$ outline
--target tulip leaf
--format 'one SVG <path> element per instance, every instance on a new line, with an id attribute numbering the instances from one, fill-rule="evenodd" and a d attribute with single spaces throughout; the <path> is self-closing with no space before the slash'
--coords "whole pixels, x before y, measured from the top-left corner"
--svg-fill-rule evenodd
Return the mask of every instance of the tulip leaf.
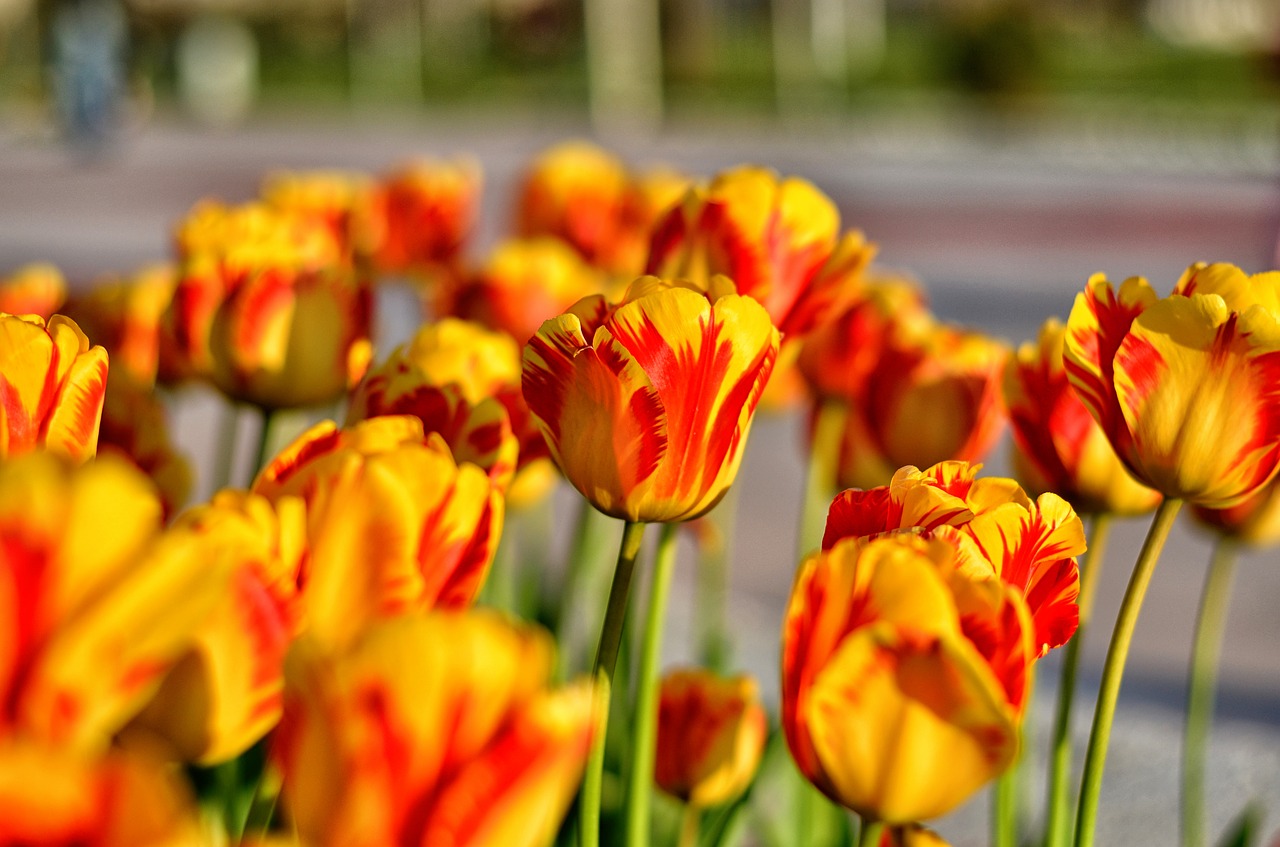
<path id="1" fill-rule="evenodd" d="M 1248 804 L 1236 817 L 1228 827 L 1222 838 L 1218 841 L 1219 847 L 1253 847 L 1258 844 L 1261 836 L 1260 830 L 1263 817 L 1263 811 L 1260 805 L 1256 801 Z"/>

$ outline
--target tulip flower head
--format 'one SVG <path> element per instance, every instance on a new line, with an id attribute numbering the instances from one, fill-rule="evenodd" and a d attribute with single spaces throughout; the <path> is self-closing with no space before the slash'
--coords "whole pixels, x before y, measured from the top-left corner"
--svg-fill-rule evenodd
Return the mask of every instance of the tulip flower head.
<path id="1" fill-rule="evenodd" d="M 731 294 L 712 300 L 697 290 L 647 276 L 634 282 L 621 306 L 601 312 L 602 300 L 585 301 L 572 311 L 547 321 L 524 349 L 523 394 L 554 458 L 564 475 L 599 511 L 631 521 L 683 521 L 705 514 L 724 496 L 736 475 L 754 410 L 771 373 L 781 340 L 763 308 L 752 299 Z"/>
<path id="2" fill-rule="evenodd" d="M 1043 324 L 1038 343 L 1025 343 L 1007 363 L 1004 375 L 1004 391 L 1014 438 L 1014 464 L 1020 477 L 1033 491 L 1058 493 L 1081 511 L 1125 515 L 1145 514 L 1159 504 L 1162 495 L 1134 480 L 1115 453 L 1102 430 L 1071 387 L 1062 359 L 1066 328 L 1054 318 Z"/>
<path id="3" fill-rule="evenodd" d="M 662 790 L 692 805 L 703 808 L 727 803 L 741 795 L 750 784 L 757 770 L 767 733 L 767 722 L 755 680 L 747 676 L 722 678 L 702 669 L 671 671 L 661 679 L 658 698 L 657 751 L 655 763 L 655 779 Z"/>
<path id="4" fill-rule="evenodd" d="M 428 273 L 440 266 L 448 266 L 456 261 L 475 223 L 478 212 L 482 175 L 478 162 L 467 160 L 440 162 L 422 160 L 403 165 L 386 176 L 376 190 L 373 202 L 375 219 L 382 229 L 374 259 L 375 265 L 383 273 Z"/>
<path id="5" fill-rule="evenodd" d="M 334 658 L 301 650 L 291 659 L 284 716 L 273 752 L 283 771 L 283 803 L 306 844 L 353 846 L 371 845 L 465 844 L 474 847 L 544 847 L 550 844 L 581 777 L 596 720 L 597 699 L 589 683 L 551 690 L 552 643 L 543 632 L 515 625 L 495 614 L 476 611 L 410 616 L 377 624 L 347 654 Z"/>
<path id="6" fill-rule="evenodd" d="M 789 748 L 801 772 L 828 797 L 868 818 L 896 826 L 945 814 L 1010 765 L 1019 749 L 1018 708 L 1009 698 L 1027 674 L 1029 640 L 1018 594 L 965 573 L 962 551 L 954 539 L 897 533 L 872 539 L 848 538 L 807 558 L 800 567 L 783 622 L 782 723 Z M 998 600 L 988 621 L 1008 624 L 997 629 L 978 628 L 1004 642 L 997 646 L 976 643 L 965 629 L 962 613 L 980 608 L 973 595 L 994 588 Z"/>
<path id="7" fill-rule="evenodd" d="M 74 319 L 89 337 L 106 349 L 111 359 L 113 376 L 126 373 L 135 384 L 149 386 L 155 383 L 160 366 L 161 320 L 173 298 L 177 280 L 174 266 L 166 264 L 158 264 L 142 268 L 124 278 L 109 277 L 98 281 L 83 295 L 73 297 L 67 305 L 66 314 Z"/>
<path id="8" fill-rule="evenodd" d="M 0 313 L 23 315 L 35 315 L 47 320 L 56 312 L 60 311 L 67 297 L 66 279 L 56 266 L 46 263 L 31 263 L 16 269 L 4 276 L 0 276 Z"/>
<path id="9" fill-rule="evenodd" d="M 1231 507 L 1216 509 L 1200 506 L 1193 508 L 1192 515 L 1196 522 L 1220 535 L 1253 547 L 1261 548 L 1272 547 L 1280 542 L 1280 486 L 1274 478 L 1267 486 L 1244 501 Z"/>
<path id="10" fill-rule="evenodd" d="M 57 314 L 47 322 L 37 316 L 0 315 L 0 404 L 0 457 L 10 457 L 38 450 L 57 452 L 79 462 L 95 456 L 106 385 L 109 358 L 104 348 L 93 345 L 76 324 L 68 318 Z"/>
<path id="11" fill-rule="evenodd" d="M 1280 469 L 1280 317 L 1252 295 L 1243 298 L 1225 286 L 1234 276 L 1215 266 L 1194 266 L 1180 284 L 1180 292 L 1161 300 L 1142 277 L 1129 278 L 1117 289 L 1102 275 L 1095 275 L 1077 298 L 1068 323 L 1064 354 L 1068 378 L 1126 466 L 1137 479 L 1166 496 L 1213 508 L 1231 507 L 1259 491 Z M 1275 284 L 1268 276 L 1259 285 Z"/>

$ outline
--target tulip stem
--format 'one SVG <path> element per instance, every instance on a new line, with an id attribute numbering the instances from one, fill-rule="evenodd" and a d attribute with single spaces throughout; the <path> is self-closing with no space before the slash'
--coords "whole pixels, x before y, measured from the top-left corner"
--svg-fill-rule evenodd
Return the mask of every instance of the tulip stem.
<path id="1" fill-rule="evenodd" d="M 1130 578 L 1116 622 L 1105 662 L 1083 771 L 1076 823 L 1075 847 L 1090 847 L 1094 844 L 1097 815 L 1107 748 L 1125 665 L 1141 606 L 1162 549 L 1182 503 L 1180 499 L 1165 499 L 1158 507 Z"/>
<path id="2" fill-rule="evenodd" d="M 697 847 L 700 821 L 700 808 L 692 803 L 686 803 L 682 813 L 680 833 L 677 847 Z"/>
<path id="3" fill-rule="evenodd" d="M 658 682 L 662 637 L 676 556 L 678 523 L 665 523 L 662 528 L 656 552 L 648 608 L 642 637 L 629 778 L 627 785 L 627 838 L 625 842 L 630 847 L 648 847 L 656 749 Z"/>
<path id="4" fill-rule="evenodd" d="M 261 418 L 261 426 L 251 474 L 250 483 L 255 479 L 264 466 L 268 457 L 273 427 L 276 417 L 276 410 L 268 407 L 259 407 Z"/>
<path id="5" fill-rule="evenodd" d="M 700 546 L 700 558 L 698 563 L 695 604 L 695 625 L 698 629 L 702 665 L 714 672 L 724 672 L 729 665 L 731 646 L 726 620 L 726 608 L 728 597 L 729 570 L 739 499 L 737 486 L 730 486 L 723 500 L 704 520 L 710 521 L 714 538 Z"/>
<path id="6" fill-rule="evenodd" d="M 583 782 L 580 807 L 580 842 L 583 847 L 598 847 L 600 838 L 601 795 L 603 780 L 604 758 L 610 697 L 623 629 L 635 561 L 640 551 L 645 524 L 628 520 L 625 525 L 594 663 L 594 673 L 601 691 L 600 715 Z"/>
<path id="7" fill-rule="evenodd" d="M 1184 847 L 1202 847 L 1206 842 L 1205 811 L 1205 773 L 1207 744 L 1212 722 L 1218 663 L 1237 556 L 1237 545 L 1230 539 L 1222 536 L 1217 543 L 1206 578 L 1197 619 L 1189 673 L 1182 769 L 1182 823 L 1181 842 Z"/>
<path id="8" fill-rule="evenodd" d="M 605 556 L 605 549 L 610 533 L 605 530 L 613 522 L 594 507 L 583 497 L 571 544 L 565 578 L 561 588 L 561 600 L 556 623 L 556 641 L 560 655 L 558 676 L 562 680 L 582 669 L 586 660 L 580 657 L 580 638 L 574 637 L 574 623 L 585 617 L 587 621 L 595 622 L 601 609 L 598 598 L 583 594 L 584 590 L 593 587 L 602 573 Z"/>
<path id="9" fill-rule="evenodd" d="M 798 542 L 798 554 L 801 559 L 820 546 L 823 537 L 827 512 L 837 487 L 837 474 L 840 444 L 847 411 L 844 402 L 824 398 L 818 407 L 810 451 Z"/>
<path id="10" fill-rule="evenodd" d="M 992 813 L 993 847 L 1017 847 L 1017 799 L 1021 756 L 996 781 L 994 789 L 994 800 Z"/>
<path id="11" fill-rule="evenodd" d="M 229 486 L 235 477 L 236 452 L 241 407 L 237 402 L 227 400 L 219 426 L 218 440 L 215 452 L 215 465 L 212 475 L 212 494 Z"/>
<path id="12" fill-rule="evenodd" d="M 1069 781 L 1071 766 L 1071 719 L 1078 665 L 1083 640 L 1092 611 L 1101 569 L 1111 525 L 1111 515 L 1099 512 L 1093 519 L 1087 553 L 1082 565 L 1078 601 L 1079 623 L 1072 639 L 1066 644 L 1058 689 L 1054 722 L 1050 742 L 1050 764 L 1045 847 L 1065 847 L 1071 836 Z"/>
<path id="13" fill-rule="evenodd" d="M 858 843 L 858 847 L 878 847 L 883 837 L 885 825 L 883 821 L 871 820 L 864 818 L 860 827 Z"/>

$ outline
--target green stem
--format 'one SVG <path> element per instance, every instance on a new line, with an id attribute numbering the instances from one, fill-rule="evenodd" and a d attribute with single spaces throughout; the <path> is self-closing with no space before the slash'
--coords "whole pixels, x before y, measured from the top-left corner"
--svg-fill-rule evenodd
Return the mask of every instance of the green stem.
<path id="1" fill-rule="evenodd" d="M 1104 666 L 1083 772 L 1076 824 L 1075 847 L 1090 847 L 1094 844 L 1097 815 L 1107 748 L 1126 661 L 1142 603 L 1162 549 L 1182 503 L 1179 499 L 1165 499 L 1157 510 L 1130 578 L 1115 625 Z"/>
<path id="2" fill-rule="evenodd" d="M 858 842 L 858 847 L 878 847 L 882 839 L 885 827 L 884 822 L 880 821 L 869 820 L 864 818 L 860 827 Z"/>
<path id="3" fill-rule="evenodd" d="M 1222 536 L 1217 543 L 1206 578 L 1196 625 L 1189 677 L 1182 769 L 1182 821 L 1181 842 L 1184 847 L 1202 847 L 1206 842 L 1205 803 L 1205 783 L 1206 755 L 1213 714 L 1218 664 L 1237 557 L 1237 547 L 1233 540 Z"/>
<path id="4" fill-rule="evenodd" d="M 228 401 L 224 407 L 223 414 L 219 426 L 218 440 L 215 450 L 215 463 L 212 476 L 212 494 L 228 487 L 234 478 L 238 428 L 241 407 L 233 401 Z"/>
<path id="5" fill-rule="evenodd" d="M 713 671 L 723 673 L 729 666 L 731 649 L 726 617 L 729 587 L 729 571 L 739 499 L 737 486 L 731 486 L 722 501 L 705 519 L 712 522 L 717 535 L 715 548 L 707 551 L 700 550 L 695 591 L 695 626 L 698 632 L 703 666 Z"/>
<path id="6" fill-rule="evenodd" d="M 625 843 L 631 847 L 649 847 L 649 833 L 656 750 L 658 683 L 662 637 L 676 556 L 678 523 L 663 524 L 656 553 L 648 608 L 642 638 L 635 711 L 630 773 L 627 785 L 627 838 Z"/>
<path id="7" fill-rule="evenodd" d="M 600 838 L 600 816 L 605 742 L 607 731 L 609 703 L 635 562 L 641 547 L 645 524 L 627 520 L 624 529 L 594 664 L 594 673 L 601 692 L 601 701 L 599 722 L 587 765 L 581 792 L 580 815 L 580 836 L 582 847 L 598 847 Z"/>
<path id="8" fill-rule="evenodd" d="M 847 410 L 844 402 L 825 398 L 818 408 L 810 452 L 798 542 L 798 552 L 800 559 L 820 546 L 825 529 L 826 516 L 832 499 L 836 492 L 839 451 Z"/>
<path id="9" fill-rule="evenodd" d="M 993 847 L 1017 847 L 1017 801 L 1019 766 L 1020 760 L 1009 768 L 997 779 L 993 795 L 992 825 Z"/>
<path id="10" fill-rule="evenodd" d="M 277 414 L 277 410 L 265 407 L 259 407 L 261 418 L 261 427 L 251 472 L 251 482 L 264 467 L 268 459 L 273 427 Z"/>
<path id="11" fill-rule="evenodd" d="M 700 815 L 699 807 L 691 803 L 686 803 L 683 810 L 679 838 L 677 847 L 696 847 L 699 833 Z"/>
<path id="12" fill-rule="evenodd" d="M 1090 621 L 1111 524 L 1111 516 L 1102 512 L 1094 517 L 1087 552 L 1081 568 L 1078 627 L 1073 637 L 1066 645 L 1058 690 L 1054 722 L 1050 742 L 1050 764 L 1045 847 L 1065 847 L 1071 836 L 1069 780 L 1071 767 L 1071 719 L 1079 659 L 1087 626 Z"/>
<path id="13" fill-rule="evenodd" d="M 584 497 L 577 519 L 561 593 L 555 633 L 560 655 L 558 677 L 561 681 L 580 669 L 579 660 L 579 640 L 573 636 L 575 623 L 585 618 L 589 621 L 597 621 L 600 608 L 598 599 L 590 595 L 583 596 L 584 590 L 594 583 L 597 574 L 605 560 L 603 547 L 609 535 L 607 530 L 612 521 L 597 510 Z"/>

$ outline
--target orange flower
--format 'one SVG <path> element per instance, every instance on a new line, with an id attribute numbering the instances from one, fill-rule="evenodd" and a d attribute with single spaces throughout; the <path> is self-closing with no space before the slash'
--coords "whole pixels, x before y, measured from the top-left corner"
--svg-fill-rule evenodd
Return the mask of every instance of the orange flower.
<path id="1" fill-rule="evenodd" d="M 964 554 L 954 538 L 924 538 L 899 532 L 876 539 L 846 539 L 802 562 L 783 622 L 782 725 L 791 751 L 802 773 L 829 797 L 868 818 L 898 825 L 945 814 L 1006 768 L 1017 757 L 1019 706 L 1008 698 L 1024 689 L 1031 659 L 1025 607 L 1015 591 L 967 573 Z M 982 633 L 996 644 L 975 644 L 969 632 Z M 963 625 L 964 615 L 998 627 Z"/>
<path id="2" fill-rule="evenodd" d="M 189 462 L 176 448 L 171 438 L 165 406 L 153 391 L 137 383 L 124 374 L 113 374 L 107 384 L 98 447 L 98 455 L 114 454 L 125 458 L 146 474 L 154 484 L 161 501 L 165 518 L 175 514 L 185 503 L 193 485 L 193 473 Z"/>
<path id="3" fill-rule="evenodd" d="M 519 347 L 507 334 L 489 331 L 475 323 L 449 318 L 423 326 L 410 341 L 396 349 L 385 363 L 372 369 L 351 396 L 347 424 L 371 417 L 392 414 L 413 414 L 421 419 L 427 432 L 440 432 L 459 461 L 469 461 L 484 468 L 499 485 L 506 488 L 513 472 L 538 461 L 547 462 L 547 448 L 531 417 L 520 390 L 521 361 Z"/>
<path id="4" fill-rule="evenodd" d="M 656 783 L 665 791 L 694 806 L 707 807 L 729 802 L 743 793 L 752 781 L 758 767 L 767 732 L 767 722 L 755 680 L 747 676 L 722 678 L 702 669 L 669 672 L 660 682 L 655 769 Z"/>
<path id="5" fill-rule="evenodd" d="M 226 571 L 207 560 L 194 540 L 182 534 L 160 534 L 160 506 L 145 479 L 125 463 L 106 457 L 79 467 L 70 467 L 54 455 L 34 454 L 0 464 L 0 620 L 5 621 L 2 642 L 7 646 L 0 658 L 0 738 L 13 733 L 92 751 L 104 748 L 111 736 L 144 704 L 170 666 L 186 650 L 205 616 L 217 605 L 226 589 Z"/>
<path id="6" fill-rule="evenodd" d="M 284 774 L 283 802 L 303 839 L 311 845 L 380 845 L 465 844 L 474 847 L 538 847 L 550 844 L 582 774 L 595 724 L 596 697 L 587 683 L 551 691 L 552 643 L 543 632 L 516 625 L 495 614 L 479 612 L 411 616 L 378 624 L 347 654 L 332 660 L 301 651 L 290 667 L 284 717 L 273 753 Z"/>
<path id="7" fill-rule="evenodd" d="M 739 293 L 759 301 L 787 339 L 800 338 L 829 315 L 836 314 L 857 293 L 861 277 L 877 249 L 860 232 L 851 231 L 839 238 L 839 216 L 834 203 L 810 183 L 795 177 L 780 179 L 775 173 L 759 167 L 743 167 L 719 173 L 705 189 L 694 189 L 655 226 L 646 271 L 664 277 L 687 278 L 705 287 L 712 275 L 723 274 L 732 279 Z"/>
<path id="8" fill-rule="evenodd" d="M 97 281 L 85 295 L 73 297 L 67 305 L 66 314 L 77 322 L 88 336 L 107 350 L 113 366 L 113 376 L 125 373 L 139 385 L 150 386 L 156 381 L 160 354 L 160 321 L 173 298 L 177 281 L 174 268 L 169 265 L 154 265 L 139 270 L 127 278 L 108 278 Z"/>
<path id="9" fill-rule="evenodd" d="M 519 192 L 517 229 L 522 237 L 553 236 L 571 245 L 587 262 L 607 272 L 634 275 L 642 272 L 652 227 L 658 216 L 677 201 L 688 187 L 689 179 L 665 170 L 636 178 L 617 157 L 588 142 L 565 142 L 546 150 L 534 161 L 526 173 Z"/>
<path id="10" fill-rule="evenodd" d="M 267 175 L 262 184 L 260 194 L 263 201 L 274 208 L 309 218 L 328 231 L 345 257 L 368 259 L 377 246 L 377 240 L 383 236 L 381 224 L 373 210 L 375 186 L 372 179 L 365 174 L 332 170 L 316 171 L 278 171 Z"/>
<path id="11" fill-rule="evenodd" d="M 0 315 L 0 456 L 9 457 L 41 449 L 63 454 L 79 462 L 92 457 L 96 452 L 108 367 L 107 353 L 100 346 L 91 346 L 87 337 L 72 320 L 57 314 L 47 323 L 37 316 Z"/>
<path id="12" fill-rule="evenodd" d="M 503 500 L 499 489 L 478 466 L 456 461 L 438 434 L 424 435 L 421 420 L 411 416 L 380 416 L 340 430 L 328 420 L 311 428 L 270 462 L 255 481 L 254 490 L 276 503 L 284 496 L 299 496 L 306 502 L 309 561 L 305 575 L 304 612 L 309 631 L 326 643 L 347 644 L 371 619 L 415 609 L 458 608 L 474 601 L 494 556 L 503 521 Z"/>
<path id="13" fill-rule="evenodd" d="M 912 466 L 899 469 L 889 486 L 868 490 L 847 490 L 836 497 L 829 512 L 823 547 L 827 550 L 843 538 L 873 536 L 902 529 L 935 531 L 944 526 L 959 529 L 970 551 L 968 570 L 972 574 L 999 578 L 1023 596 L 1034 620 L 1036 656 L 1067 642 L 1078 625 L 1079 574 L 1074 558 L 1085 550 L 1082 522 L 1067 503 L 1055 494 L 1046 493 L 1033 503 L 1011 478 L 976 478 L 981 465 L 947 461 L 922 472 Z"/>
<path id="14" fill-rule="evenodd" d="M 1064 497 L 1082 511 L 1131 515 L 1147 513 L 1160 503 L 1161 495 L 1135 481 L 1116 456 L 1106 437 L 1071 387 L 1062 361 L 1066 328 L 1054 318 L 1043 324 L 1038 344 L 1025 343 L 1007 363 L 1004 375 L 1004 392 L 1014 435 L 1014 464 L 1021 479 L 1037 492 L 1052 491 Z"/>
<path id="15" fill-rule="evenodd" d="M 64 305 L 67 294 L 67 286 L 64 276 L 56 266 L 46 263 L 31 263 L 12 271 L 6 276 L 0 278 L 0 313 L 23 315 L 35 315 L 47 320 Z"/>
<path id="16" fill-rule="evenodd" d="M 375 257 L 375 265 L 380 271 L 397 273 L 430 271 L 434 265 L 450 265 L 456 260 L 475 223 L 478 211 L 482 178 L 479 164 L 465 159 L 454 162 L 419 161 L 407 164 L 387 176 L 378 188 L 374 200 L 376 218 L 382 229 Z"/>
<path id="17" fill-rule="evenodd" d="M 148 731 L 164 738 L 181 760 L 206 764 L 224 761 L 245 751 L 279 721 L 282 706 L 283 666 L 286 651 L 302 625 L 297 585 L 305 551 L 305 517 L 300 500 L 283 497 L 276 510 L 261 496 L 226 489 L 206 504 L 182 514 L 172 531 L 193 535 L 208 562 L 216 562 L 232 573 L 231 589 L 197 633 L 193 646 L 168 673 L 153 699 L 130 727 L 134 732 Z"/>
<path id="18" fill-rule="evenodd" d="M 1000 388 L 1006 347 L 982 334 L 926 321 L 913 328 L 891 334 L 855 392 L 842 398 L 847 405 L 837 469 L 838 486 L 866 488 L 884 484 L 897 468 L 906 465 L 926 466 L 948 460 L 977 461 L 990 449 L 1001 432 L 1005 417 Z"/>
<path id="19" fill-rule="evenodd" d="M 1231 288 L 1232 274 L 1220 272 L 1221 266 L 1194 266 L 1178 285 L 1181 292 L 1160 300 L 1142 277 L 1129 278 L 1116 290 L 1103 275 L 1095 275 L 1077 298 L 1069 320 L 1064 354 L 1068 378 L 1122 460 L 1137 479 L 1167 496 L 1214 508 L 1232 507 L 1257 492 L 1280 470 L 1280 318 L 1258 295 Z"/>
<path id="20" fill-rule="evenodd" d="M 302 273 L 277 269 L 260 271 L 247 279 L 219 304 L 211 329 L 210 342 L 214 383 L 229 397 L 265 408 L 292 408 L 323 405 L 337 399 L 362 376 L 373 349 L 369 340 L 371 304 L 369 287 L 346 272 Z"/>
<path id="21" fill-rule="evenodd" d="M 777 356 L 780 337 L 758 302 L 730 294 L 711 301 L 699 292 L 648 276 L 634 282 L 622 306 L 601 318 L 598 327 L 585 326 L 582 315 L 570 312 L 546 322 L 524 350 L 523 393 L 556 461 L 568 480 L 601 512 L 634 521 L 677 521 L 695 518 L 711 509 L 724 495 L 736 475 L 754 411 Z M 584 314 L 594 305 L 584 300 Z"/>
<path id="22" fill-rule="evenodd" d="M 492 329 L 503 331 L 522 344 L 537 331 L 542 322 L 562 313 L 580 299 L 603 291 L 605 284 L 603 277 L 588 265 L 566 244 L 556 239 L 543 237 L 534 239 L 505 241 L 495 248 L 481 268 L 453 290 L 442 290 L 438 312 L 474 321 Z"/>
<path id="23" fill-rule="evenodd" d="M 8 845 L 40 845 L 44 847 L 173 847 L 206 844 L 188 793 L 157 763 L 140 756 L 113 752 L 102 758 L 83 757 L 65 749 L 7 739 L 0 743 L 0 843 Z"/>

